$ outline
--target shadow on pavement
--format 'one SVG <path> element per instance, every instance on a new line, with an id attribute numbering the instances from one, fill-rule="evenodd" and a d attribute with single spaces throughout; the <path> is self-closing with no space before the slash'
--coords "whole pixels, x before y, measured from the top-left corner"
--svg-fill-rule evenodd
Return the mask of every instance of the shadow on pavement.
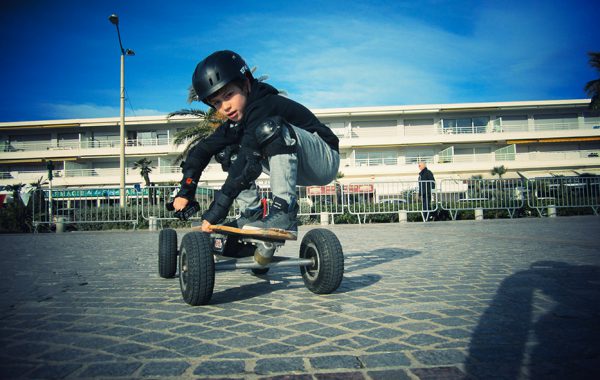
<path id="1" fill-rule="evenodd" d="M 383 277 L 379 274 L 365 273 L 358 275 L 347 275 L 356 271 L 392 261 L 411 257 L 421 253 L 417 251 L 397 249 L 377 249 L 369 252 L 352 253 L 345 255 L 345 260 L 344 277 L 340 286 L 334 293 L 344 293 L 356 290 L 370 286 L 378 282 Z M 293 288 L 304 287 L 304 284 L 300 276 L 300 270 L 296 267 L 284 267 L 286 268 L 273 269 L 266 275 L 256 277 L 265 280 L 260 282 L 238 286 L 218 292 L 215 292 L 210 303 L 214 305 L 250 299 L 256 297 L 268 294 L 272 292 Z"/>
<path id="2" fill-rule="evenodd" d="M 522 377 L 533 379 L 561 379 L 600 378 L 600 267 L 570 265 L 566 263 L 553 261 L 537 261 L 527 270 L 518 272 L 504 280 L 491 303 L 480 319 L 471 339 L 468 357 L 465 364 L 466 371 L 471 377 L 479 379 L 516 379 Z"/>
<path id="3" fill-rule="evenodd" d="M 370 251 L 345 254 L 346 261 L 345 268 L 345 273 L 348 273 L 372 267 L 380 264 L 387 263 L 396 260 L 406 259 L 417 255 L 421 253 L 420 251 L 401 249 L 395 248 L 385 249 L 381 248 Z"/>
<path id="4" fill-rule="evenodd" d="M 303 283 L 301 282 L 294 284 L 289 281 L 284 279 L 279 275 L 275 276 L 259 276 L 264 280 L 256 283 L 240 285 L 221 291 L 214 293 L 210 303 L 212 305 L 225 304 L 233 302 L 246 300 L 271 293 L 276 291 L 299 287 L 303 287 Z"/>

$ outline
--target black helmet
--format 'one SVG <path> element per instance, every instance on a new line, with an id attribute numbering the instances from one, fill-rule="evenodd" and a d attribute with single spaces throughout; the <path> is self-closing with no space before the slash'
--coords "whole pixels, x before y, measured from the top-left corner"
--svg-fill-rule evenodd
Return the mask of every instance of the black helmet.
<path id="1" fill-rule="evenodd" d="M 197 65 L 192 78 L 192 84 L 198 99 L 208 104 L 205 99 L 216 92 L 227 84 L 233 80 L 238 79 L 252 78 L 250 70 L 243 58 L 235 52 L 228 50 L 214 52 Z"/>

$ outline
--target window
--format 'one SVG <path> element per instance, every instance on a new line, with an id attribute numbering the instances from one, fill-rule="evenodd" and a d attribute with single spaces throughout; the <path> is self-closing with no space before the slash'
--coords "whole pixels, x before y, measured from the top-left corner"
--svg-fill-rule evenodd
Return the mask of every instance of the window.
<path id="1" fill-rule="evenodd" d="M 426 150 L 419 150 L 407 151 L 405 155 L 405 164 L 416 164 L 419 162 L 433 163 L 433 158 L 434 154 L 432 149 L 428 149 Z"/>
<path id="2" fill-rule="evenodd" d="M 501 131 L 506 132 L 519 132 L 528 130 L 528 119 L 527 115 L 508 115 L 504 116 L 501 116 Z"/>
<path id="3" fill-rule="evenodd" d="M 405 135 L 416 135 L 431 134 L 435 133 L 434 124 L 434 119 L 405 119 L 404 121 L 405 131 Z"/>
<path id="4" fill-rule="evenodd" d="M 328 127 L 332 130 L 332 131 L 337 137 L 341 138 L 345 137 L 346 133 L 346 127 L 344 122 L 330 122 L 328 123 L 323 123 Z"/>
<path id="5" fill-rule="evenodd" d="M 376 137 L 393 136 L 397 134 L 397 120 L 372 120 L 366 121 L 362 121 L 356 121 L 352 122 L 352 129 L 353 133 L 358 137 Z"/>
<path id="6" fill-rule="evenodd" d="M 517 145 L 513 144 L 508 146 L 497 149 L 495 152 L 496 161 L 514 161 L 516 157 L 516 146 Z"/>
<path id="7" fill-rule="evenodd" d="M 477 133 L 485 133 L 489 122 L 490 118 L 486 116 L 486 117 L 465 118 L 447 119 L 443 119 L 442 128 L 443 133 L 450 134 Z"/>
<path id="8" fill-rule="evenodd" d="M 535 130 L 555 130 L 574 129 L 578 129 L 578 123 L 577 114 L 540 114 L 538 115 L 534 115 L 535 125 Z"/>
<path id="9" fill-rule="evenodd" d="M 355 160 L 356 166 L 369 166 L 392 165 L 397 165 L 397 153 L 394 151 L 357 151 L 355 154 Z"/>
<path id="10" fill-rule="evenodd" d="M 70 148 L 74 148 L 79 146 L 79 133 L 59 133 L 58 136 L 58 146 L 61 147 Z"/>
<path id="11" fill-rule="evenodd" d="M 458 148 L 455 148 L 454 162 L 473 162 L 488 161 L 492 159 L 491 154 L 491 147 L 462 147 Z"/>

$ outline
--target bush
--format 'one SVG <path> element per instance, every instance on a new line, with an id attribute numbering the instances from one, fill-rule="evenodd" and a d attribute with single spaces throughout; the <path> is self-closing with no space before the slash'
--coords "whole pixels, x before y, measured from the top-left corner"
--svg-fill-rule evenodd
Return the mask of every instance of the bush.
<path id="1" fill-rule="evenodd" d="M 24 205 L 20 202 L 12 202 L 7 204 L 4 208 L 0 209 L 0 233 L 16 233 L 31 232 L 31 216 L 27 213 Z"/>

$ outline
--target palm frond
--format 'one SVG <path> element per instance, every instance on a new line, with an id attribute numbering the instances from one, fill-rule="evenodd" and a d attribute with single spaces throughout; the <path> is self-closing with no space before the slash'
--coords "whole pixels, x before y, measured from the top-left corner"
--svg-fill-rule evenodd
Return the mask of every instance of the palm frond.
<path id="1" fill-rule="evenodd" d="M 190 142 L 202 139 L 206 137 L 212 133 L 214 129 L 211 125 L 201 123 L 199 124 L 182 130 L 175 133 L 173 143 L 178 146 L 188 141 Z"/>
<path id="2" fill-rule="evenodd" d="M 194 101 L 199 101 L 202 99 L 199 99 L 192 85 L 190 85 L 188 89 L 188 92 L 187 103 L 190 104 Z"/>
<path id="3" fill-rule="evenodd" d="M 167 115 L 167 119 L 175 116 L 192 116 L 202 118 L 206 117 L 207 112 L 202 110 L 196 109 L 183 109 L 176 111 L 172 112 Z"/>
<path id="4" fill-rule="evenodd" d="M 589 63 L 590 65 L 598 70 L 600 70 L 600 52 L 588 52 L 589 59 Z"/>
<path id="5" fill-rule="evenodd" d="M 595 94 L 600 93 L 600 79 L 596 79 L 598 80 L 593 80 L 588 82 L 585 87 L 584 89 L 589 96 L 593 96 Z"/>

